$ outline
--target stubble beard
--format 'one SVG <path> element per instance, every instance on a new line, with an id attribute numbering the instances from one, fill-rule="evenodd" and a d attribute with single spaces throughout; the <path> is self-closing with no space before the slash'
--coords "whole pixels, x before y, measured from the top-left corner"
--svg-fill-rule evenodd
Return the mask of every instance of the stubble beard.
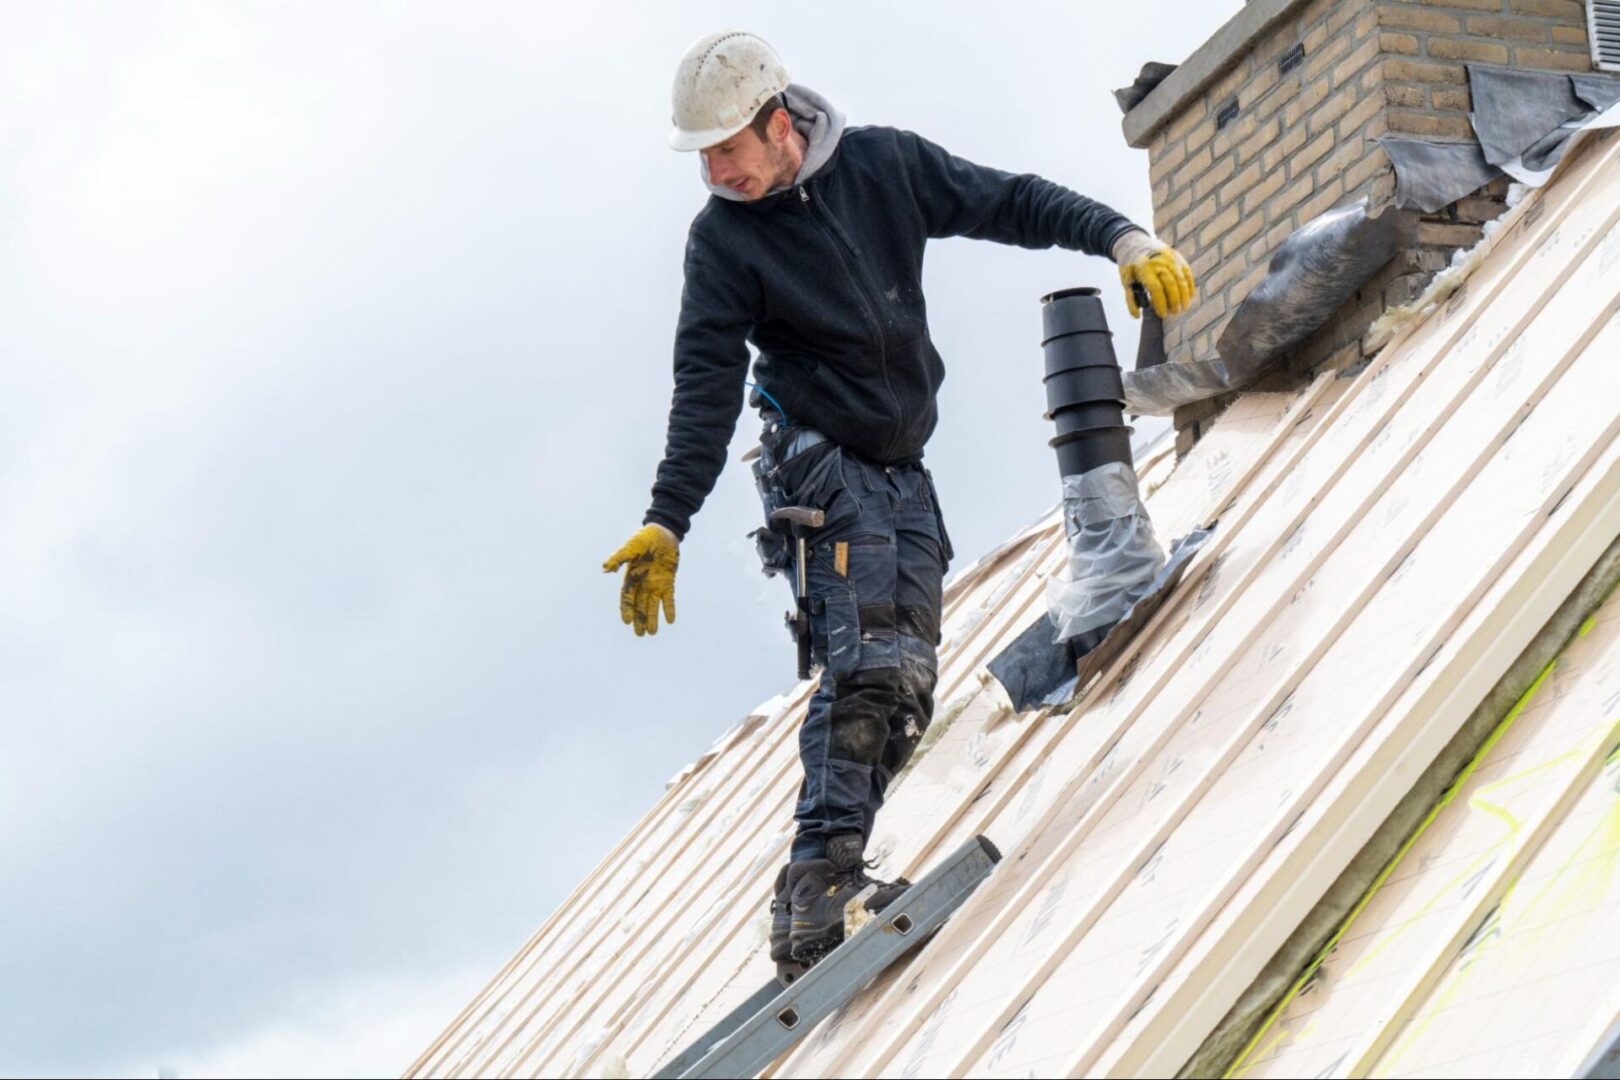
<path id="1" fill-rule="evenodd" d="M 773 144 L 770 149 L 770 157 L 774 172 L 767 191 L 775 190 L 789 186 L 793 183 L 797 171 L 794 167 L 785 145 Z"/>

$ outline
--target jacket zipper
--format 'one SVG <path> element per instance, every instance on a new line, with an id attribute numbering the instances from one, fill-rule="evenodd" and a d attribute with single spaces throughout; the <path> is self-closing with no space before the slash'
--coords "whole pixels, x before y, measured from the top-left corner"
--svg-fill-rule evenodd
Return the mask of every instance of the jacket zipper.
<path id="1" fill-rule="evenodd" d="M 830 244 L 842 265 L 861 302 L 865 314 L 875 333 L 879 350 L 880 368 L 894 408 L 897 424 L 901 421 L 901 403 L 893 386 L 887 362 L 887 345 L 882 323 L 876 314 L 871 298 L 872 290 L 868 289 L 853 265 L 854 247 L 833 220 L 829 211 L 818 211 L 819 204 L 813 204 L 806 184 L 798 188 L 802 204 L 813 217 L 826 218 L 825 222 L 818 221 L 818 225 L 828 234 Z M 885 457 L 890 455 L 897 434 L 885 448 Z M 843 248 L 850 251 L 847 257 Z"/>

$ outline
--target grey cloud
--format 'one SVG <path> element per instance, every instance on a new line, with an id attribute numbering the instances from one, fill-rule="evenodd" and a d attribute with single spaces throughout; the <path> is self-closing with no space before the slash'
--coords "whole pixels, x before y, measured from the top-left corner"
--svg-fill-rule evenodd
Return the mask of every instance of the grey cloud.
<path id="1" fill-rule="evenodd" d="M 689 40 L 718 24 L 751 21 L 855 121 L 913 126 L 967 157 L 1048 174 L 1146 219 L 1145 159 L 1123 147 L 1107 91 L 1146 56 L 1185 53 L 1222 17 L 1138 4 L 1129 21 L 1054 2 L 1021 11 L 1018 26 L 977 6 L 820 4 L 814 11 L 686 5 L 404 7 L 151 5 L 17 11 L 0 50 L 0 690 L 0 958 L 0 1073 L 146 1073 L 315 1016 L 333 988 L 381 979 L 433 980 L 501 962 L 715 734 L 792 678 L 792 646 L 774 632 L 786 594 L 751 572 L 741 538 L 758 514 L 744 469 L 730 467 L 683 551 L 679 622 L 649 642 L 629 635 L 599 562 L 639 520 L 662 444 L 683 233 L 703 197 L 694 160 L 664 148 L 669 69 Z M 1056 500 L 1056 474 L 1041 418 L 1037 297 L 1055 287 L 1115 280 L 1107 262 L 954 241 L 929 256 L 934 331 L 951 371 L 931 460 L 965 561 Z M 1121 355 L 1134 355 L 1134 327 L 1110 295 Z M 1118 44 L 1108 64 L 1081 54 L 1094 39 Z"/>

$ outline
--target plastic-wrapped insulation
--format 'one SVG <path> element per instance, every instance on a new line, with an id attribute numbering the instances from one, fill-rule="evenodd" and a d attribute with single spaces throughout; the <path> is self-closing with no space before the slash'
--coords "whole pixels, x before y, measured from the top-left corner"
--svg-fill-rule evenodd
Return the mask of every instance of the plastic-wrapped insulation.
<path id="1" fill-rule="evenodd" d="M 1354 204 L 1326 212 L 1297 229 L 1279 247 L 1269 263 L 1267 275 L 1241 303 L 1216 342 L 1218 357 L 1206 361 L 1162 363 L 1128 373 L 1124 378 L 1125 400 L 1134 411 L 1150 415 L 1168 415 L 1177 407 L 1249 385 L 1271 371 L 1292 349 L 1322 326 L 1348 298 L 1397 252 L 1416 241 L 1417 215 L 1390 207 L 1371 215 L 1366 198 Z"/>

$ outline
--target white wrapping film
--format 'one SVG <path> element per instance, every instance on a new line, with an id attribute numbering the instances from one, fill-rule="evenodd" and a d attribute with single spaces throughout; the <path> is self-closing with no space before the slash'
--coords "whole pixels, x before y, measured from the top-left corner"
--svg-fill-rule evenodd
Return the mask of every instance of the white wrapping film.
<path id="1" fill-rule="evenodd" d="M 1069 551 L 1066 568 L 1047 583 L 1048 614 L 1057 630 L 1056 641 L 1066 640 L 1086 631 L 1118 622 L 1152 582 L 1166 559 L 1141 500 L 1135 469 L 1124 463 L 1110 463 L 1080 474 L 1062 476 L 1064 519 Z"/>

